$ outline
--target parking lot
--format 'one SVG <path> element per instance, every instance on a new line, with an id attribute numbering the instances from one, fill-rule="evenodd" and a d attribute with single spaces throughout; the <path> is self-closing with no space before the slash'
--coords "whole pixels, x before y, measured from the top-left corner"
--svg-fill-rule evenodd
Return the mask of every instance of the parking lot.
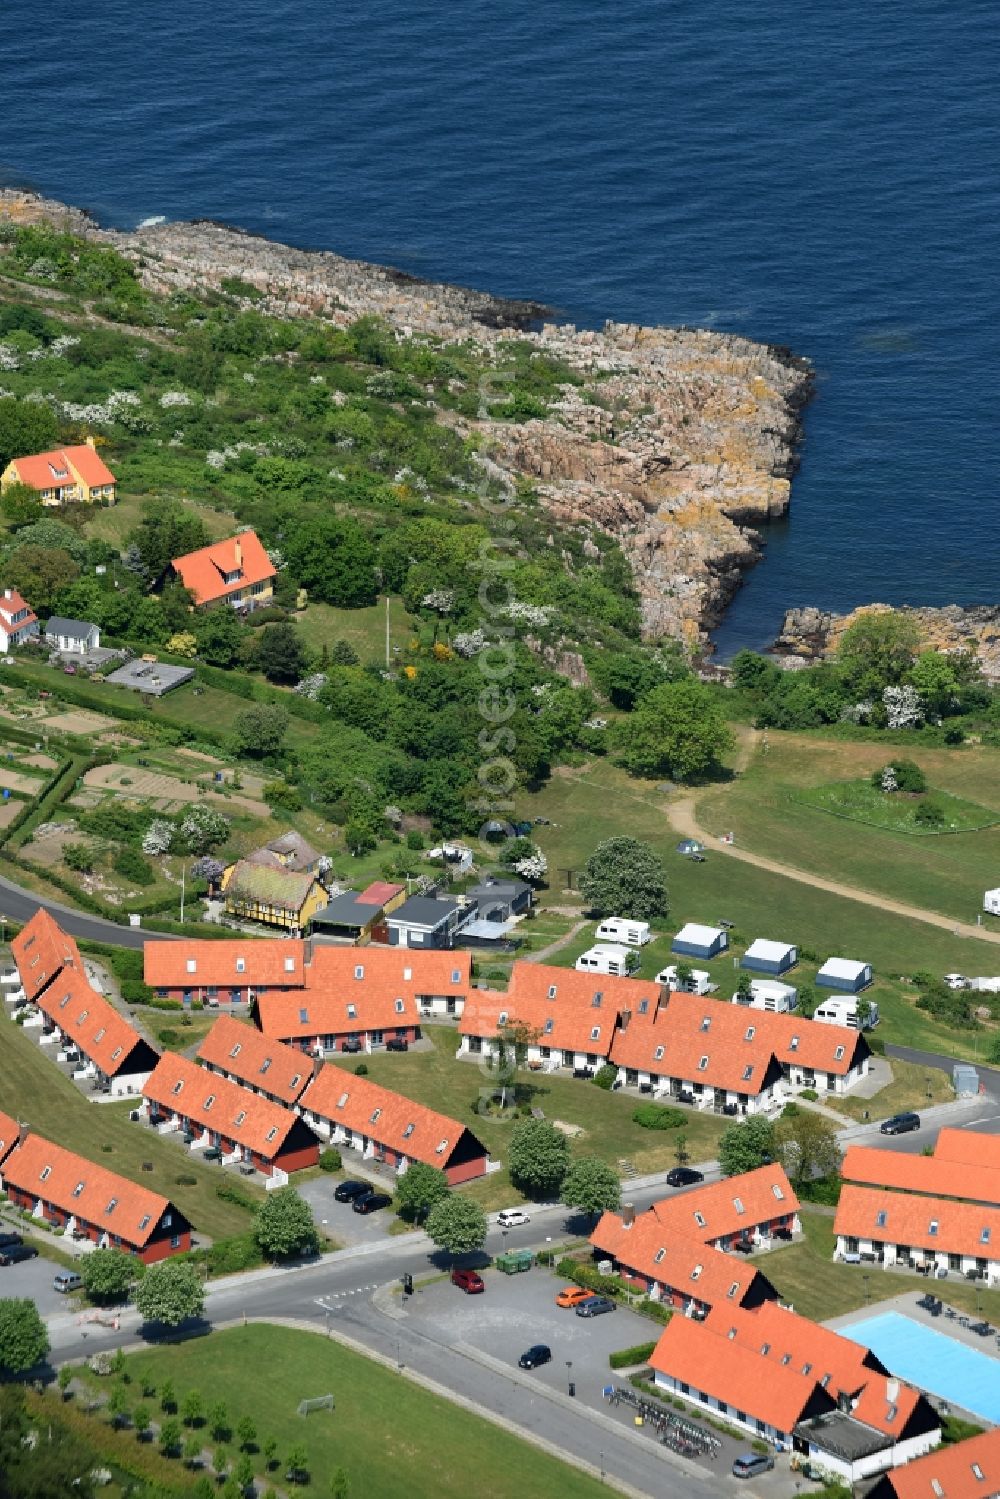
<path id="1" fill-rule="evenodd" d="M 34 1300 L 42 1317 L 71 1310 L 75 1304 L 73 1298 L 54 1291 L 53 1276 L 63 1267 L 39 1254 L 38 1258 L 7 1266 L 0 1266 L 0 1298 L 29 1298 Z M 30 1235 L 24 1234 L 25 1242 L 32 1243 Z"/>
<path id="2" fill-rule="evenodd" d="M 298 1192 L 309 1206 L 316 1224 L 340 1245 L 362 1244 L 382 1239 L 388 1234 L 395 1219 L 392 1209 L 388 1207 L 368 1215 L 355 1214 L 350 1202 L 337 1202 L 334 1196 L 335 1188 L 345 1180 L 370 1180 L 375 1191 L 391 1194 L 394 1184 L 390 1181 L 386 1183 L 369 1173 L 354 1173 L 348 1160 L 344 1174 L 321 1175 L 296 1185 Z"/>

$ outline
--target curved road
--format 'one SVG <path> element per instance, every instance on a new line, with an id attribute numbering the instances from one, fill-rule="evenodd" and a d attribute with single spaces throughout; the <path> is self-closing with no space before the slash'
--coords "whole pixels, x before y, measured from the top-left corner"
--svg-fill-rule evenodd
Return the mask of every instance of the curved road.
<path id="1" fill-rule="evenodd" d="M 93 915 L 78 911 L 56 901 L 41 897 L 0 877 L 0 917 L 22 924 L 28 921 L 40 907 L 50 912 L 64 930 L 74 937 L 131 949 L 141 949 L 148 936 L 169 940 L 172 934 L 147 932 L 139 928 L 126 927 Z"/>

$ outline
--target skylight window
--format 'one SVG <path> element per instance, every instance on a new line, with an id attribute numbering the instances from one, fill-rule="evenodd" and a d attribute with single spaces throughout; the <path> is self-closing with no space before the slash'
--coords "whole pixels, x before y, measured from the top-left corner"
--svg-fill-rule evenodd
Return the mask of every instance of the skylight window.
<path id="1" fill-rule="evenodd" d="M 72 1195 L 74 1198 L 78 1198 L 83 1192 L 85 1188 L 85 1184 L 82 1180 L 74 1187 Z"/>
<path id="2" fill-rule="evenodd" d="M 404 999 L 398 998 L 394 1001 L 395 1012 L 399 1014 L 403 1014 L 405 1009 Z"/>
<path id="3" fill-rule="evenodd" d="M 548 993 L 547 997 L 550 999 L 554 999 L 556 997 L 557 989 L 557 985 L 550 985 L 548 989 Z"/>
<path id="4" fill-rule="evenodd" d="M 745 1036 L 745 1041 L 752 1041 L 755 1035 L 755 1026 L 749 1026 L 746 1031 Z"/>
<path id="5" fill-rule="evenodd" d="M 290 973 L 295 971 L 295 961 L 294 957 L 286 957 L 284 961 L 284 971 Z"/>
<path id="6" fill-rule="evenodd" d="M 196 972 L 196 958 L 188 958 L 185 963 L 186 971 L 187 973 L 192 974 Z"/>
<path id="7" fill-rule="evenodd" d="M 708 1066 L 709 1060 L 708 1056 L 705 1055 L 700 1058 L 698 1065 L 698 1070 L 706 1070 Z"/>
<path id="8" fill-rule="evenodd" d="M 543 1034 L 551 1034 L 554 1029 L 554 1020 L 550 1017 L 544 1022 Z"/>
<path id="9" fill-rule="evenodd" d="M 843 1059 L 845 1053 L 845 1049 L 842 1045 L 836 1047 L 835 1054 L 835 1060 L 839 1061 Z"/>
<path id="10" fill-rule="evenodd" d="M 648 1013 L 648 1009 L 649 1003 L 648 999 L 643 999 L 639 1001 L 638 1008 L 638 1013 L 643 1015 Z"/>
<path id="11" fill-rule="evenodd" d="M 112 1197 L 108 1203 L 104 1211 L 105 1215 L 109 1215 L 115 1210 L 118 1205 L 118 1200 L 116 1197 Z"/>
<path id="12" fill-rule="evenodd" d="M 106 1035 L 106 1029 L 102 1026 L 96 1033 L 94 1038 L 95 1044 L 101 1043 Z"/>
<path id="13" fill-rule="evenodd" d="M 791 1362 L 791 1353 L 785 1353 L 781 1359 L 781 1365 L 786 1366 Z"/>
<path id="14" fill-rule="evenodd" d="M 235 961 L 235 966 L 236 972 L 241 974 L 245 972 L 245 958 L 241 957 L 237 957 Z"/>
<path id="15" fill-rule="evenodd" d="M 887 1220 L 887 1212 L 884 1210 L 879 1210 L 876 1215 L 876 1226 L 881 1228 L 886 1226 Z"/>
<path id="16" fill-rule="evenodd" d="M 356 965 L 354 971 L 354 976 L 356 980 L 360 980 L 364 978 L 364 967 L 361 965 Z"/>
<path id="17" fill-rule="evenodd" d="M 357 1014 L 356 1005 L 350 1002 L 347 1006 L 347 1015 L 349 1019 L 357 1019 Z"/>
<path id="18" fill-rule="evenodd" d="M 242 1049 L 242 1043 L 237 1042 L 230 1051 L 230 1056 L 233 1060 L 239 1055 Z"/>
<path id="19" fill-rule="evenodd" d="M 247 1116 L 245 1110 L 241 1110 L 237 1115 L 235 1119 L 235 1127 L 239 1128 L 244 1124 Z"/>
<path id="20" fill-rule="evenodd" d="M 415 1126 L 412 1122 L 406 1125 L 403 1132 L 403 1139 L 409 1139 L 414 1132 Z"/>
<path id="21" fill-rule="evenodd" d="M 654 1263 L 660 1264 L 665 1257 L 666 1253 L 665 1247 L 661 1247 L 656 1252 L 654 1256 Z"/>
<path id="22" fill-rule="evenodd" d="M 451 976 L 451 982 L 458 985 L 461 981 L 461 970 L 453 969 Z"/>
<path id="23" fill-rule="evenodd" d="M 207 1111 L 211 1109 L 217 1097 L 211 1093 L 205 1100 L 203 1107 Z"/>
<path id="24" fill-rule="evenodd" d="M 753 1071 L 753 1065 L 751 1064 L 745 1067 L 742 1076 L 742 1081 L 747 1081 L 751 1080 Z"/>
<path id="25" fill-rule="evenodd" d="M 779 1184 L 772 1184 L 772 1190 L 773 1196 L 778 1200 L 784 1200 L 783 1190 Z"/>
<path id="26" fill-rule="evenodd" d="M 272 1064 L 272 1058 L 266 1057 L 259 1068 L 259 1074 L 264 1075 L 268 1072 Z"/>
<path id="27" fill-rule="evenodd" d="M 179 1079 L 174 1084 L 172 1088 L 172 1093 L 176 1095 L 180 1094 L 184 1085 L 184 1079 Z"/>
<path id="28" fill-rule="evenodd" d="M 349 1094 L 345 1091 L 339 1097 L 336 1107 L 343 1108 L 346 1104 L 348 1100 Z"/>
<path id="29" fill-rule="evenodd" d="M 929 1224 L 928 1231 L 929 1236 L 937 1236 L 939 1225 L 938 1220 L 931 1220 Z"/>
<path id="30" fill-rule="evenodd" d="M 696 1223 L 699 1227 L 705 1228 L 706 1224 L 706 1221 L 703 1214 L 699 1211 L 696 1210 L 693 1215 Z"/>
<path id="31" fill-rule="evenodd" d="M 661 1060 L 664 1055 L 664 1047 L 661 1045 L 656 1047 L 654 1054 L 654 1060 Z"/>
<path id="32" fill-rule="evenodd" d="M 894 1404 L 889 1406 L 886 1416 L 886 1423 L 891 1424 L 895 1419 L 898 1413 L 898 1407 Z"/>
<path id="33" fill-rule="evenodd" d="M 381 1115 L 381 1108 L 376 1108 L 372 1113 L 370 1117 L 370 1123 L 373 1124 L 377 1123 Z"/>
<path id="34" fill-rule="evenodd" d="M 988 1227 L 984 1227 L 981 1231 L 980 1238 L 980 1242 L 985 1245 L 989 1244 L 991 1236 L 991 1229 Z"/>
<path id="35" fill-rule="evenodd" d="M 267 1131 L 266 1140 L 272 1143 L 278 1134 L 278 1129 L 276 1126 Z"/>
<path id="36" fill-rule="evenodd" d="M 147 1214 L 142 1216 L 139 1225 L 140 1232 L 148 1228 L 151 1220 L 151 1216 Z"/>
<path id="37" fill-rule="evenodd" d="M 601 1007 L 603 996 L 602 991 L 598 991 L 593 995 L 592 1002 L 592 1007 L 597 1008 Z"/>
<path id="38" fill-rule="evenodd" d="M 727 1293 L 727 1299 L 733 1299 L 737 1295 L 739 1288 L 739 1282 L 733 1282 L 731 1285 Z"/>
<path id="39" fill-rule="evenodd" d="M 302 1075 L 300 1074 L 295 1074 L 292 1078 L 289 1085 L 291 1089 L 297 1088 L 301 1081 Z"/>
<path id="40" fill-rule="evenodd" d="M 740 1197 L 734 1197 L 733 1202 L 734 1208 L 738 1215 L 743 1215 L 745 1212 L 744 1203 Z"/>
<path id="41" fill-rule="evenodd" d="M 600 1034 L 600 1027 L 593 1027 L 590 1033 L 590 1038 L 593 1042 L 599 1040 Z"/>
<path id="42" fill-rule="evenodd" d="M 508 1011 L 500 1011 L 498 1018 L 498 1025 L 503 1026 L 507 1024 L 508 1018 Z"/>
<path id="43" fill-rule="evenodd" d="M 435 1149 L 435 1153 L 439 1155 L 443 1154 L 446 1150 L 448 1146 L 448 1139 L 446 1138 L 439 1143 Z"/>
<path id="44" fill-rule="evenodd" d="M 696 1281 L 700 1278 L 703 1268 L 702 1264 L 698 1264 L 691 1270 L 690 1278 L 692 1281 Z"/>
<path id="45" fill-rule="evenodd" d="M 710 1029 L 711 1021 L 711 1016 L 703 1016 L 700 1027 L 701 1032 L 706 1032 Z"/>
<path id="46" fill-rule="evenodd" d="M 800 1039 L 798 1035 L 795 1035 L 790 1038 L 789 1047 L 790 1051 L 797 1051 Z"/>
<path id="47" fill-rule="evenodd" d="M 115 1061 L 122 1055 L 123 1048 L 119 1046 L 114 1051 L 110 1060 Z"/>
<path id="48" fill-rule="evenodd" d="M 302 1024 L 308 1023 L 309 1017 L 307 1008 L 299 1008 L 299 1023 Z"/>

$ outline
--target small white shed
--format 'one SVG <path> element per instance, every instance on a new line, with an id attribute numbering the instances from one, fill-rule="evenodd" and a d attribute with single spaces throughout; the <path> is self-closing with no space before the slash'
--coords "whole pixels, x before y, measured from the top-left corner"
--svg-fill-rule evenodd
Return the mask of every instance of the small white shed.
<path id="1" fill-rule="evenodd" d="M 740 962 L 740 967 L 746 970 L 777 975 L 795 966 L 798 960 L 797 948 L 791 944 L 763 939 L 757 939 L 749 946 Z"/>
<path id="2" fill-rule="evenodd" d="M 612 917 L 606 919 L 597 927 L 595 935 L 597 940 L 633 947 L 643 946 L 650 942 L 652 936 L 649 923 L 623 918 Z"/>

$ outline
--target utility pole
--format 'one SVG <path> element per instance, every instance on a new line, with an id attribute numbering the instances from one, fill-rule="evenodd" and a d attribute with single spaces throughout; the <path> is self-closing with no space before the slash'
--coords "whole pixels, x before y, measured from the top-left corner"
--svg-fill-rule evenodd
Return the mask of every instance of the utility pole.
<path id="1" fill-rule="evenodd" d="M 181 887 L 180 912 L 180 921 L 182 925 L 184 921 L 185 886 L 186 868 L 186 863 L 182 864 Z"/>
<path id="2" fill-rule="evenodd" d="M 385 642 L 386 664 L 386 670 L 389 671 L 390 667 L 390 599 L 387 591 L 385 598 Z"/>

